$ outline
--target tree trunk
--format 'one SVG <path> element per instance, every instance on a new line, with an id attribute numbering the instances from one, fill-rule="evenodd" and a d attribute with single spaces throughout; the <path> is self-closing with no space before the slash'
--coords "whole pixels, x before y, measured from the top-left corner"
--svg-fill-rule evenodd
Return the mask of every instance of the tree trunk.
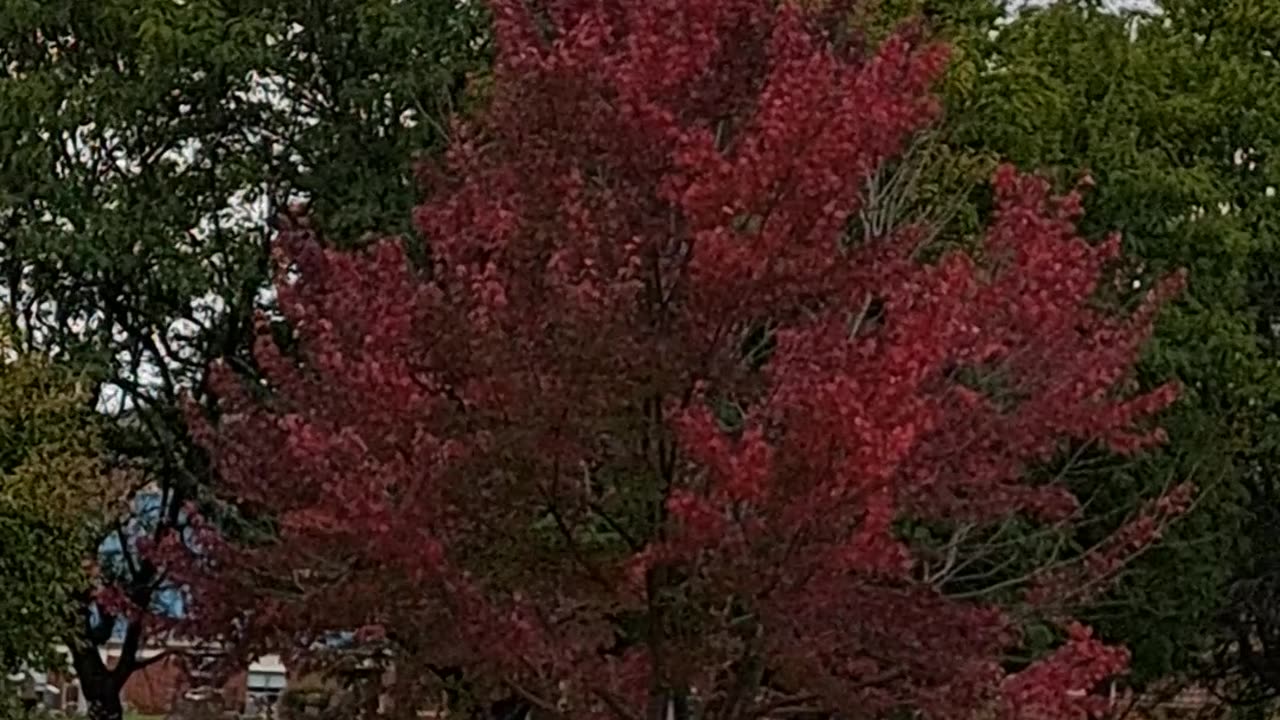
<path id="1" fill-rule="evenodd" d="M 88 720 L 123 720 L 123 709 L 120 697 L 119 688 L 115 687 L 115 683 L 109 680 L 105 685 L 94 686 L 93 692 L 81 679 L 81 687 L 88 702 Z"/>
<path id="2" fill-rule="evenodd" d="M 446 707 L 451 717 L 455 715 L 474 720 L 519 720 L 529 716 L 533 709 L 527 702 L 513 694 L 494 700 L 477 701 L 471 685 L 466 679 L 464 671 L 459 667 L 451 667 L 427 665 L 427 669 L 446 683 Z"/>
<path id="3" fill-rule="evenodd" d="M 123 683 L 111 669 L 103 662 L 96 646 L 90 646 L 84 649 L 72 649 L 72 660 L 80 690 L 88 706 L 88 720 L 123 720 L 123 709 L 120 697 Z"/>

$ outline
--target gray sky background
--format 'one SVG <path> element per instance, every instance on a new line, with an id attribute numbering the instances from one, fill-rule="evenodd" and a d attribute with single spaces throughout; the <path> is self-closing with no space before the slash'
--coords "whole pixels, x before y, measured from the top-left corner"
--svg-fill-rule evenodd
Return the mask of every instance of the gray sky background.
<path id="1" fill-rule="evenodd" d="M 1106 5 L 1112 9 L 1120 9 L 1127 8 L 1149 10 L 1155 10 L 1155 0 L 1107 0 Z M 1027 6 L 1040 6 L 1049 4 L 1052 0 L 1016 0 L 1013 3 L 1014 7 Z"/>

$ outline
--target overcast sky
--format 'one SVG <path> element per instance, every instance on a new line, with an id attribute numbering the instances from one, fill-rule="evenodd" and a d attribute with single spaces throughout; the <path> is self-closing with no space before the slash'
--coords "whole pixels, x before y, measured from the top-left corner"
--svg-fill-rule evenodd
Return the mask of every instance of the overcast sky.
<path id="1" fill-rule="evenodd" d="M 1105 4 L 1112 9 L 1128 8 L 1150 10 L 1155 10 L 1155 0 L 1105 0 Z M 1013 7 L 1025 6 L 1044 5 L 1049 4 L 1052 0 L 1012 0 Z"/>

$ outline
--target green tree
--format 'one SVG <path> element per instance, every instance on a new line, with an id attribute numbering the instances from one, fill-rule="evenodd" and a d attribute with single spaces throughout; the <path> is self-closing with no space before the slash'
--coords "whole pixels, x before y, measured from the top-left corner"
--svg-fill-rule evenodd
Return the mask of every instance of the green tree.
<path id="1" fill-rule="evenodd" d="M 101 452 L 101 418 L 85 401 L 89 390 L 82 377 L 39 356 L 13 354 L 11 344 L 5 341 L 0 366 L 0 549 L 0 670 L 6 673 L 47 660 L 54 644 L 74 621 L 74 598 L 87 584 L 84 548 L 88 539 L 101 527 L 114 498 Z"/>
<path id="2" fill-rule="evenodd" d="M 1183 398 L 1164 421 L 1171 437 L 1168 450 L 1120 465 L 1089 456 L 1059 471 L 1102 490 L 1090 505 L 1116 517 L 1173 480 L 1195 478 L 1203 488 L 1197 511 L 1171 531 L 1164 543 L 1131 568 L 1116 588 L 1089 611 L 1093 622 L 1135 650 L 1135 680 L 1142 681 L 1177 672 L 1194 672 L 1206 653 L 1223 647 L 1223 621 L 1236 586 L 1268 572 L 1254 556 L 1278 526 L 1276 474 L 1277 402 L 1280 398 L 1280 345 L 1277 286 L 1280 166 L 1280 45 L 1280 3 L 1273 0 L 1162 0 L 1153 11 L 1116 11 L 1098 0 L 1067 0 L 1010 14 L 1008 4 L 995 0 L 905 0 L 885 5 L 900 15 L 919 11 L 956 45 L 946 86 L 947 118 L 931 142 L 917 149 L 914 167 L 888 169 L 886 177 L 907 176 L 916 197 L 954 197 L 941 239 L 966 243 L 989 211 L 989 198 L 971 182 L 1000 159 L 1043 172 L 1064 186 L 1089 173 L 1098 184 L 1086 197 L 1085 232 L 1095 237 L 1115 228 L 1140 264 L 1130 269 L 1151 278 L 1176 266 L 1190 270 L 1189 290 L 1164 316 L 1143 366 L 1145 379 L 1177 376 L 1184 382 Z"/>
<path id="3" fill-rule="evenodd" d="M 202 403 L 209 360 L 223 357 L 250 375 L 255 312 L 271 310 L 271 296 L 263 294 L 274 232 L 267 221 L 299 202 L 326 236 L 358 241 L 373 232 L 406 229 L 417 194 L 412 172 L 413 154 L 441 147 L 447 115 L 457 110 L 470 74 L 484 68 L 488 49 L 480 3 L 457 0 L 224 0 L 175 4 L 167 0 L 0 0 L 0 267 L 0 296 L 24 347 L 88 369 L 93 381 L 91 401 L 114 418 L 106 438 L 109 448 L 142 461 L 139 482 L 157 485 L 163 506 L 128 524 L 158 539 L 182 525 L 182 506 L 201 499 L 211 477 L 201 455 L 191 445 L 177 405 L 185 391 Z M 135 652 L 147 638 L 146 618 L 128 621 L 95 610 L 90 596 L 80 597 L 81 626 L 69 642 L 84 691 L 97 718 L 119 716 L 118 689 L 139 666 Z M 104 580 L 116 584 L 137 607 L 162 613 L 166 574 L 121 538 L 122 556 L 102 565 Z M 123 660 L 113 670 L 104 666 L 95 650 L 123 628 Z M 89 554 L 104 538 L 98 537 L 84 547 Z"/>

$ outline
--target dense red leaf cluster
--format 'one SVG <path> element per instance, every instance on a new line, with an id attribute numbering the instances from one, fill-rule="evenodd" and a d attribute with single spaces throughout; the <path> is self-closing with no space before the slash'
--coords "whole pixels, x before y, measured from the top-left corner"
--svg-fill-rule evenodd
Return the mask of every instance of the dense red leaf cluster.
<path id="1" fill-rule="evenodd" d="M 203 588 L 203 621 L 264 646 L 356 629 L 391 642 L 402 660 L 459 665 L 561 717 L 662 718 L 670 702 L 703 718 L 747 718 L 806 706 L 869 719 L 909 707 L 938 719 L 992 713 L 1047 720 L 1097 714 L 1096 683 L 1124 668 L 1125 656 L 1073 626 L 1059 651 L 1014 675 L 1001 662 L 1021 637 L 1008 607 L 953 597 L 917 572 L 917 550 L 896 531 L 901 521 L 986 524 L 1017 515 L 1060 521 L 1077 511 L 1066 489 L 1024 481 L 1028 466 L 1051 459 L 1067 440 L 1100 441 L 1127 453 L 1159 440 L 1146 420 L 1173 399 L 1172 387 L 1134 396 L 1127 377 L 1171 281 L 1150 294 L 1135 313 L 1113 313 L 1091 301 L 1119 242 L 1092 245 L 1075 234 L 1078 196 L 1053 197 L 1044 182 L 1002 168 L 994 180 L 998 211 L 979 248 L 921 263 L 918 231 L 850 239 L 864 180 L 939 110 L 928 89 L 946 53 L 905 31 L 868 53 L 841 39 L 825 10 L 766 0 L 494 0 L 498 53 L 491 105 L 476 122 L 459 127 L 445 167 L 426 173 L 434 191 L 415 214 L 431 259 L 411 264 L 400 241 L 385 241 L 359 255 L 325 251 L 301 227 L 283 238 L 277 298 L 298 340 L 285 349 L 265 332 L 256 350 L 268 387 L 247 387 L 225 370 L 216 377 L 222 412 L 216 425 L 192 418 L 243 518 L 235 542 L 204 541 L 202 559 L 218 570 Z M 396 673 L 407 698 L 423 678 Z"/>

